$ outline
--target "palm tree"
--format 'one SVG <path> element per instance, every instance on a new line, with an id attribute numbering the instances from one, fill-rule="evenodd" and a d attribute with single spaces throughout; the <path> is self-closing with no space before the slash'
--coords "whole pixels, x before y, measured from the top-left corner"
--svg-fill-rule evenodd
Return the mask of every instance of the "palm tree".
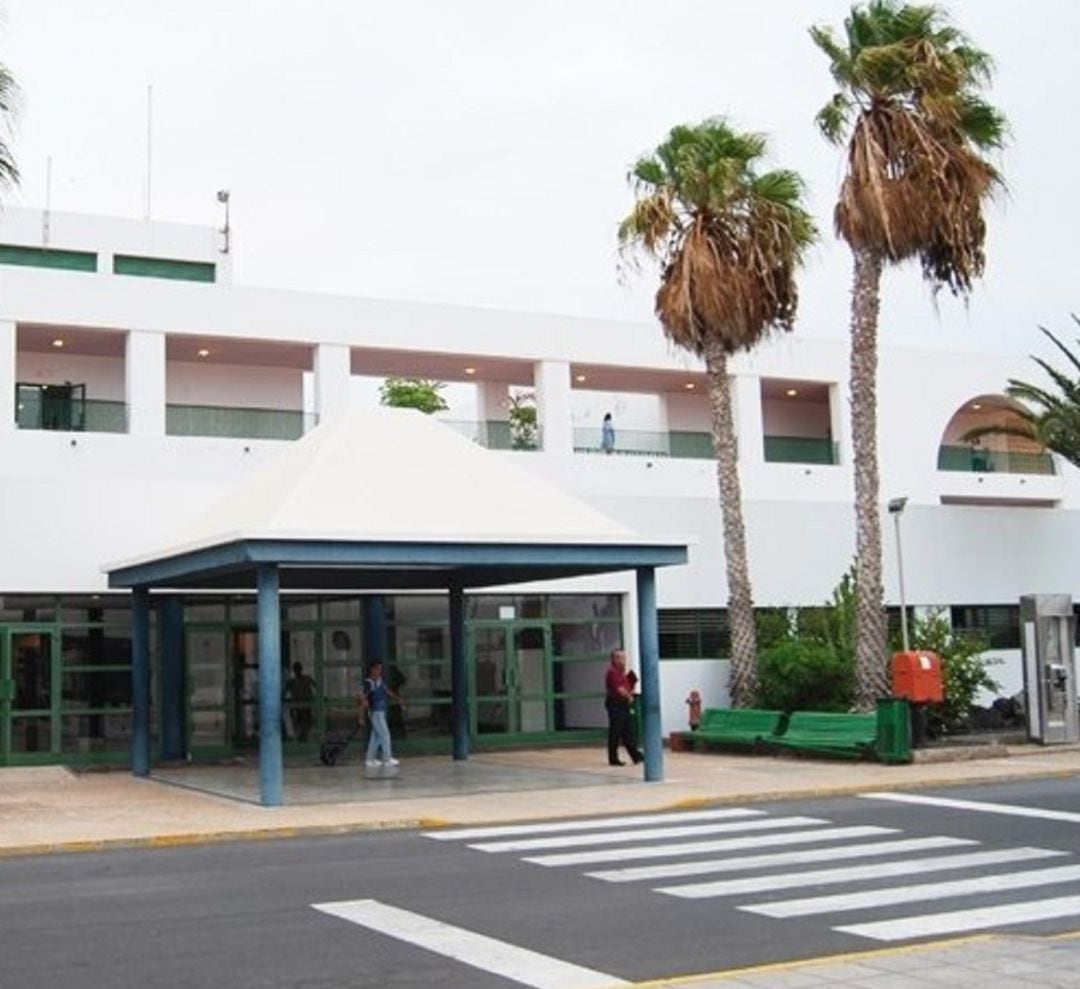
<path id="1" fill-rule="evenodd" d="M 1007 393 L 1027 406 L 1016 410 L 1014 425 L 990 425 L 975 428 L 966 433 L 964 439 L 970 441 L 989 434 L 1002 434 L 1016 436 L 1033 441 L 1065 458 L 1076 467 L 1080 467 L 1080 351 L 1075 354 L 1048 329 L 1039 328 L 1065 356 L 1072 365 L 1075 376 L 1057 369 L 1047 361 L 1037 357 L 1031 357 L 1052 380 L 1059 394 L 1038 386 L 1016 379 L 1009 379 Z M 1072 318 L 1080 326 L 1080 319 L 1074 314 Z"/>
<path id="2" fill-rule="evenodd" d="M 757 166 L 767 149 L 762 135 L 735 132 L 724 119 L 714 118 L 695 126 L 676 126 L 653 154 L 642 157 L 628 175 L 637 200 L 618 232 L 623 249 L 637 247 L 661 263 L 662 273 L 654 307 L 668 339 L 705 360 L 723 523 L 732 646 L 732 699 L 736 707 L 752 705 L 757 690 L 756 638 L 727 364 L 728 355 L 755 346 L 770 330 L 791 330 L 797 310 L 796 270 L 817 233 L 810 215 L 802 206 L 803 184 L 798 174 L 784 169 L 758 174 Z"/>
<path id="3" fill-rule="evenodd" d="M 832 76 L 840 89 L 816 118 L 821 130 L 833 143 L 847 142 L 847 169 L 834 213 L 835 231 L 849 244 L 854 260 L 851 329 L 851 405 L 855 474 L 857 630 L 856 634 L 857 708 L 870 711 L 877 697 L 888 693 L 885 658 L 886 634 L 883 600 L 876 414 L 877 327 L 882 266 L 918 257 L 924 278 L 938 291 L 942 286 L 965 298 L 985 267 L 983 204 L 1002 181 L 983 153 L 1003 145 L 1005 118 L 979 96 L 979 86 L 988 82 L 992 68 L 989 56 L 971 45 L 938 7 L 900 4 L 894 0 L 873 0 L 852 9 L 844 24 L 845 40 L 840 44 L 828 28 L 813 27 L 811 37 L 829 59 Z"/>
<path id="4" fill-rule="evenodd" d="M 14 78 L 6 67 L 0 65 L 0 117 L 4 122 L 5 126 L 9 128 L 16 111 L 19 95 L 19 90 Z M 8 189 L 17 184 L 19 180 L 19 172 L 10 148 L 7 142 L 0 137 L 0 188 Z"/>

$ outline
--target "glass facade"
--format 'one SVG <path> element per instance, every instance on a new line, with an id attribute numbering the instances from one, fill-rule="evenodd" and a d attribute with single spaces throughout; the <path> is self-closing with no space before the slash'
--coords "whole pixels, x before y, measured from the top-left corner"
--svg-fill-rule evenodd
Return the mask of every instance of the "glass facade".
<path id="1" fill-rule="evenodd" d="M 125 595 L 12 595 L 0 597 L 0 764 L 128 762 L 132 735 L 132 647 L 130 598 Z M 449 622 L 445 595 L 396 595 L 381 599 L 386 628 L 365 635 L 363 598 L 356 596 L 286 596 L 281 602 L 282 728 L 286 754 L 312 753 L 326 735 L 349 732 L 355 724 L 367 643 L 384 652 L 387 680 L 404 701 L 391 707 L 388 721 L 402 751 L 449 751 L 452 730 Z M 470 685 L 471 734 L 476 745 L 597 737 L 604 727 L 603 677 L 610 650 L 624 644 L 620 595 L 479 595 L 466 598 L 466 643 Z M 182 610 L 183 748 L 195 759 L 219 758 L 256 750 L 260 730 L 258 644 L 255 602 L 251 595 L 185 596 Z M 155 759 L 163 712 L 159 609 L 151 608 L 152 740 Z"/>

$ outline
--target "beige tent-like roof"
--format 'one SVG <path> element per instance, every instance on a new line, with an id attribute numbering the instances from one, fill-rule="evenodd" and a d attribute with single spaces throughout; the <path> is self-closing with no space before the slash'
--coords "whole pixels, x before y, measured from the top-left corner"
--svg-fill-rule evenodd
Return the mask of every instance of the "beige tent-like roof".
<path id="1" fill-rule="evenodd" d="M 685 544 L 642 537 L 566 492 L 512 463 L 512 458 L 488 451 L 441 423 L 410 409 L 354 410 L 314 429 L 244 481 L 166 547 L 105 567 L 112 586 L 251 587 L 254 567 L 268 562 L 282 565 L 282 588 L 446 587 L 452 579 L 466 587 L 686 562 Z"/>

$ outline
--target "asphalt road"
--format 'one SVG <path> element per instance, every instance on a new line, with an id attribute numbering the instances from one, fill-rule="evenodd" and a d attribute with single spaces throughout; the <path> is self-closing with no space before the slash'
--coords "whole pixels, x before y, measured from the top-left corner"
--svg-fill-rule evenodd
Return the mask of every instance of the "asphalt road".
<path id="1" fill-rule="evenodd" d="M 550 821 L 527 833 L 391 832 L 335 837 L 0 860 L 0 985 L 31 989 L 72 985 L 111 987 L 426 987 L 482 989 L 527 984 L 563 987 L 601 985 L 610 978 L 634 981 L 923 941 L 981 929 L 1050 934 L 1080 928 L 1080 779 L 922 791 L 926 804 L 857 797 L 747 805 L 565 826 Z"/>

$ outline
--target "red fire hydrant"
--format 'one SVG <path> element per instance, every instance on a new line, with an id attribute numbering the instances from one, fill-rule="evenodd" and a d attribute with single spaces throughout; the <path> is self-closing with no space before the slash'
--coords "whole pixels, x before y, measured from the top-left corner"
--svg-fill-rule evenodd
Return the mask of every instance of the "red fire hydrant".
<path id="1" fill-rule="evenodd" d="M 700 724 L 702 707 L 702 702 L 700 693 L 696 690 L 691 690 L 686 700 L 688 708 L 689 725 L 691 730 L 697 730 Z"/>

